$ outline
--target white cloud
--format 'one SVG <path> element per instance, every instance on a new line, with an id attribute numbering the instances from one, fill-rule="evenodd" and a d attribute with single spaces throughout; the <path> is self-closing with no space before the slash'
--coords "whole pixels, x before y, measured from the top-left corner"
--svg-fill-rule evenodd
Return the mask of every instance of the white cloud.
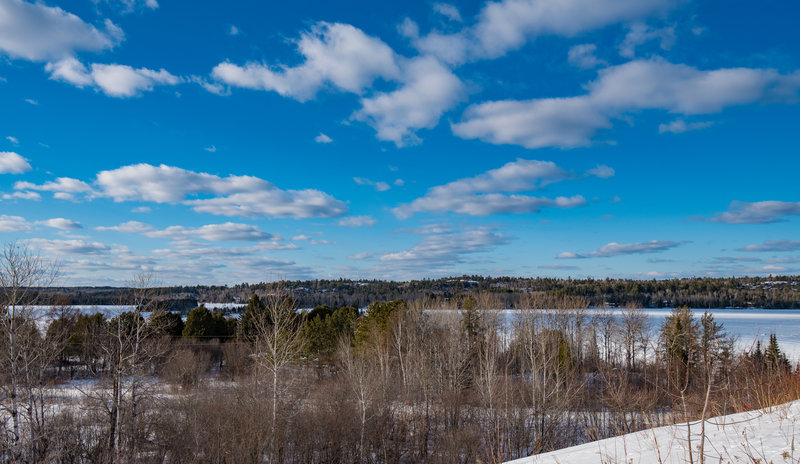
<path id="1" fill-rule="evenodd" d="M 714 214 L 711 218 L 694 217 L 697 220 L 733 224 L 760 224 L 780 222 L 784 221 L 783 216 L 800 215 L 800 202 L 771 201 L 749 202 L 733 201 L 729 206 L 728 211 Z"/>
<path id="2" fill-rule="evenodd" d="M 415 46 L 422 52 L 432 54 L 449 63 L 458 64 L 471 60 L 496 58 L 522 46 L 530 39 L 545 35 L 572 37 L 613 24 L 640 19 L 666 12 L 680 2 L 672 0 L 502 0 L 488 2 L 479 14 L 477 23 L 473 26 L 451 34 L 434 31 L 413 41 Z"/>
<path id="3" fill-rule="evenodd" d="M 538 212 L 543 207 L 569 208 L 584 205 L 587 201 L 581 196 L 549 198 L 507 193 L 536 190 L 546 185 L 573 177 L 573 175 L 551 162 L 519 159 L 503 166 L 471 178 L 465 178 L 432 188 L 422 197 L 393 209 L 393 213 L 400 218 L 407 218 L 419 212 L 441 213 L 450 211 L 458 213 L 478 216 L 509 213 L 525 214 Z M 612 169 L 604 166 L 598 173 L 607 176 Z"/>
<path id="4" fill-rule="evenodd" d="M 312 99 L 322 89 L 327 88 L 362 95 L 378 79 L 399 83 L 394 90 L 373 93 L 360 99 L 361 108 L 352 114 L 352 119 L 367 123 L 375 129 L 380 140 L 391 141 L 400 146 L 420 142 L 414 131 L 435 127 L 442 114 L 463 98 L 466 89 L 463 83 L 446 67 L 432 56 L 421 56 L 409 59 L 398 56 L 390 47 L 380 40 L 369 36 L 359 29 L 347 24 L 319 22 L 301 35 L 296 47 L 305 60 L 297 66 L 274 66 L 252 62 L 241 65 L 225 62 L 219 64 L 212 71 L 212 78 L 227 85 L 258 90 L 274 91 L 281 95 L 301 101 Z M 322 144 L 327 137 L 322 134 L 315 139 Z"/>
<path id="5" fill-rule="evenodd" d="M 0 152 L 0 174 L 20 174 L 31 170 L 32 169 L 27 160 L 20 155 L 14 152 Z"/>
<path id="6" fill-rule="evenodd" d="M 367 35 L 359 29 L 347 24 L 319 22 L 296 41 L 299 53 L 304 56 L 304 62 L 297 66 L 272 66 L 262 63 L 248 63 L 242 66 L 226 62 L 218 64 L 211 73 L 214 78 L 232 86 L 261 90 L 275 91 L 281 95 L 303 101 L 313 98 L 318 90 L 327 85 L 339 90 L 359 94 L 377 78 L 393 79 L 400 75 L 393 50 L 379 39 Z"/>
<path id="7" fill-rule="evenodd" d="M 464 262 L 465 255 L 490 251 L 500 245 L 507 244 L 511 239 L 507 236 L 498 234 L 489 228 L 479 228 L 452 234 L 427 235 L 418 243 L 409 249 L 402 251 L 385 254 L 380 257 L 380 261 L 389 265 L 394 269 L 414 269 L 422 268 L 429 270 L 436 268 L 447 267 Z"/>
<path id="8" fill-rule="evenodd" d="M 314 138 L 314 141 L 318 143 L 325 144 L 331 143 L 333 141 L 330 137 L 323 133 L 320 133 L 319 135 Z"/>
<path id="9" fill-rule="evenodd" d="M 7 136 L 6 139 L 7 140 L 12 143 L 12 144 L 17 145 L 19 144 L 19 140 L 15 137 L 11 136 Z"/>
<path id="10" fill-rule="evenodd" d="M 68 200 L 75 200 L 77 194 L 93 195 L 94 191 L 90 185 L 82 181 L 72 178 L 64 177 L 60 177 L 53 181 L 48 181 L 40 185 L 25 181 L 19 181 L 14 184 L 14 189 L 20 191 L 42 191 L 53 192 L 54 198 Z"/>
<path id="11" fill-rule="evenodd" d="M 354 260 L 366 260 L 374 258 L 376 255 L 376 253 L 368 252 L 358 252 L 347 256 L 347 259 Z"/>
<path id="12" fill-rule="evenodd" d="M 157 203 L 178 203 L 190 206 L 196 211 L 225 216 L 264 216 L 300 218 L 341 216 L 348 211 L 344 203 L 323 192 L 314 189 L 294 190 L 281 190 L 271 183 L 257 177 L 232 175 L 225 177 L 204 173 L 200 173 L 166 165 L 155 166 L 147 164 L 136 164 L 98 173 L 93 187 L 82 181 L 64 177 L 39 185 L 28 182 L 17 182 L 13 188 L 17 190 L 55 192 L 53 197 L 74 200 L 77 193 L 85 193 L 88 199 L 99 198 L 110 198 L 117 202 L 130 201 L 145 201 Z"/>
<path id="13" fill-rule="evenodd" d="M 217 151 L 217 149 L 215 145 L 210 145 L 212 146 L 206 147 L 203 149 L 208 152 L 213 153 Z"/>
<path id="14" fill-rule="evenodd" d="M 70 240 L 54 240 L 36 238 L 27 240 L 27 241 L 33 248 L 47 255 L 94 255 L 106 253 L 110 250 L 110 247 L 100 242 L 92 242 L 74 239 Z"/>
<path id="15" fill-rule="evenodd" d="M 579 44 L 579 45 L 572 46 L 568 52 L 568 62 L 572 65 L 580 68 L 589 69 L 608 64 L 607 62 L 598 58 L 596 55 L 597 46 L 594 44 Z"/>
<path id="16" fill-rule="evenodd" d="M 589 175 L 604 179 L 612 177 L 616 174 L 614 169 L 604 165 L 599 165 L 595 168 L 591 169 L 586 173 Z"/>
<path id="17" fill-rule="evenodd" d="M 130 221 L 123 223 L 116 226 L 102 226 L 96 227 L 96 230 L 105 231 L 114 231 L 128 233 L 134 233 L 143 234 L 147 232 L 153 231 L 154 229 L 151 225 L 137 221 Z"/>
<path id="18" fill-rule="evenodd" d="M 738 251 L 757 252 L 781 252 L 796 251 L 800 250 L 800 240 L 791 240 L 783 239 L 781 240 L 770 240 L 766 241 L 761 244 L 750 244 L 738 249 Z"/>
<path id="19" fill-rule="evenodd" d="M 166 165 L 155 166 L 147 164 L 136 164 L 98 173 L 96 183 L 100 190 L 100 195 L 112 198 L 116 201 L 150 201 L 158 203 L 181 203 L 191 206 L 195 211 L 227 216 L 267 216 L 300 218 L 340 216 L 348 210 L 344 203 L 323 192 L 314 189 L 296 190 L 281 190 L 268 181 L 252 176 L 234 176 L 222 177 L 205 173 L 200 173 Z"/>
<path id="20" fill-rule="evenodd" d="M 23 217 L 17 216 L 0 215 L 0 232 L 15 232 L 28 231 L 32 228 L 31 224 L 26 221 Z"/>
<path id="21" fill-rule="evenodd" d="M 136 213 L 148 213 L 152 211 L 152 208 L 151 208 L 147 206 L 139 206 L 141 207 L 136 207 L 131 210 L 131 212 Z"/>
<path id="22" fill-rule="evenodd" d="M 355 112 L 352 117 L 359 121 L 365 122 L 377 130 L 377 139 L 394 142 L 398 146 L 419 143 L 419 138 L 415 135 L 415 130 L 432 128 L 437 125 L 441 115 L 464 97 L 466 90 L 465 86 L 453 72 L 432 57 L 422 57 L 408 60 L 403 68 L 402 84 L 398 89 L 388 92 L 381 92 L 361 100 L 361 109 Z"/>
<path id="23" fill-rule="evenodd" d="M 598 250 L 583 254 L 572 252 L 561 252 L 555 258 L 562 259 L 575 259 L 605 257 L 610 257 L 624 255 L 656 253 L 665 251 L 681 245 L 681 242 L 668 241 L 662 240 L 653 240 L 648 242 L 632 243 L 627 244 L 612 242 L 600 247 Z"/>
<path id="24" fill-rule="evenodd" d="M 646 110 L 658 110 L 687 115 L 716 113 L 727 107 L 754 103 L 795 102 L 800 84 L 800 72 L 785 75 L 769 69 L 731 68 L 706 71 L 685 65 L 671 63 L 659 58 L 634 61 L 600 70 L 598 79 L 586 85 L 588 92 L 584 95 L 562 98 L 547 98 L 522 101 L 511 100 L 488 102 L 471 106 L 465 111 L 462 122 L 451 125 L 454 133 L 463 138 L 477 138 L 494 144 L 515 144 L 530 148 L 553 146 L 565 148 L 590 145 L 593 137 L 599 130 L 612 127 L 611 118 L 624 116 L 628 112 Z"/>
<path id="25" fill-rule="evenodd" d="M 1 0 L 0 5 L 0 51 L 12 58 L 20 58 L 32 61 L 40 61 L 57 60 L 74 55 L 78 51 L 100 51 L 112 48 L 120 41 L 120 30 L 109 21 L 105 22 L 108 31 L 104 32 L 86 23 L 78 17 L 58 7 L 50 7 L 41 2 L 31 3 L 20 0 Z"/>
<path id="26" fill-rule="evenodd" d="M 268 241 L 279 240 L 280 236 L 261 231 L 257 226 L 246 224 L 228 222 L 221 224 L 210 224 L 195 228 L 180 226 L 171 226 L 161 230 L 156 230 L 145 233 L 148 237 L 163 238 L 167 238 L 175 240 L 191 239 L 195 238 L 210 241 Z"/>
<path id="27" fill-rule="evenodd" d="M 25 98 L 24 101 L 30 104 L 35 106 L 39 104 L 38 101 L 30 98 Z"/>
<path id="28" fill-rule="evenodd" d="M 177 225 L 167 227 L 163 229 L 156 229 L 148 224 L 136 221 L 129 221 L 116 226 L 95 228 L 98 230 L 140 234 L 152 238 L 164 238 L 177 241 L 183 241 L 197 239 L 214 242 L 223 241 L 273 241 L 280 240 L 280 236 L 263 232 L 257 226 L 246 224 L 229 222 L 221 224 L 210 224 L 197 227 L 189 227 Z"/>
<path id="29" fill-rule="evenodd" d="M 521 145 L 527 148 L 536 148 L 556 146 L 565 148 L 589 145 L 591 138 L 598 129 L 612 127 L 608 116 L 594 108 L 586 98 L 552 98 L 523 101 L 510 100 L 490 102 L 469 106 L 463 116 L 462 121 L 451 125 L 454 135 L 468 139 L 476 138 L 495 144 L 512 144 Z"/>
<path id="30" fill-rule="evenodd" d="M 704 121 L 688 123 L 682 119 L 677 119 L 665 124 L 663 123 L 658 126 L 659 133 L 672 133 L 676 134 L 707 128 L 713 125 L 713 122 L 709 121 Z"/>
<path id="31" fill-rule="evenodd" d="M 401 187 L 405 185 L 405 181 L 403 179 L 397 178 L 399 179 L 394 179 L 396 180 L 392 183 L 396 186 Z"/>
<path id="32" fill-rule="evenodd" d="M 381 181 L 376 182 L 369 179 L 358 177 L 354 177 L 353 179 L 357 184 L 362 185 L 372 186 L 377 191 L 386 191 L 390 189 L 388 183 Z"/>
<path id="33" fill-rule="evenodd" d="M 370 227 L 374 226 L 377 221 L 370 216 L 352 216 L 341 219 L 337 223 L 337 225 L 343 227 Z"/>
<path id="34" fill-rule="evenodd" d="M 121 13 L 125 14 L 146 8 L 152 10 L 157 9 L 159 6 L 157 0 L 104 0 L 108 5 L 121 9 Z M 96 3 L 101 0 L 92 0 Z"/>
<path id="35" fill-rule="evenodd" d="M 302 235 L 297 235 L 292 237 L 291 240 L 296 241 L 305 241 L 310 240 L 313 238 L 311 236 L 300 234 Z"/>
<path id="36" fill-rule="evenodd" d="M 230 25 L 227 32 L 228 32 L 228 34 L 232 36 L 236 36 L 240 34 L 240 31 L 238 27 L 234 25 Z"/>
<path id="37" fill-rule="evenodd" d="M 136 69 L 126 65 L 92 63 L 90 72 L 85 65 L 73 57 L 69 57 L 59 61 L 48 63 L 45 68 L 51 75 L 51 79 L 61 80 L 79 87 L 91 86 L 99 89 L 108 96 L 121 98 L 137 96 L 144 91 L 152 91 L 156 85 L 176 85 L 183 80 L 163 69 L 157 71 L 146 68 L 140 68 Z"/>
<path id="38" fill-rule="evenodd" d="M 435 12 L 445 17 L 451 21 L 459 22 L 463 21 L 460 13 L 457 7 L 451 4 L 443 3 L 434 3 L 433 8 Z"/>
<path id="39" fill-rule="evenodd" d="M 10 194 L 6 193 L 2 195 L 2 200 L 16 200 L 20 199 L 29 200 L 33 200 L 37 201 L 41 199 L 41 195 L 39 193 L 31 191 L 17 191 Z"/>
<path id="40" fill-rule="evenodd" d="M 70 219 L 62 218 L 51 218 L 40 223 L 48 227 L 64 230 L 74 230 L 81 229 L 84 227 L 79 223 Z"/>
<path id="41" fill-rule="evenodd" d="M 651 40 L 658 40 L 661 50 L 668 50 L 674 45 L 675 39 L 675 31 L 674 27 L 669 27 L 654 29 L 641 22 L 637 22 L 630 26 L 629 31 L 619 48 L 620 55 L 627 58 L 634 58 L 636 48 L 641 45 Z"/>

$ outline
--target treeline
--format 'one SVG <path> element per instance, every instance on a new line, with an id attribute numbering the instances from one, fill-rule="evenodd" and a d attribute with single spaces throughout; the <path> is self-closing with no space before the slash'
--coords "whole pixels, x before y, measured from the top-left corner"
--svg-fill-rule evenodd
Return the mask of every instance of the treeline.
<path id="1" fill-rule="evenodd" d="M 502 313 L 485 309 L 497 301 L 484 292 L 458 300 L 461 311 L 423 311 L 423 306 L 401 300 L 374 302 L 363 312 L 352 306 L 322 307 L 298 312 L 298 302 L 279 282 L 263 298 L 253 294 L 239 318 L 198 306 L 185 318 L 160 310 L 145 285 L 133 292 L 132 310 L 110 318 L 82 314 L 65 305 L 56 308 L 48 325 L 7 293 L 0 304 L 1 404 L 4 420 L 0 421 L 0 459 L 9 462 L 172 462 L 403 463 L 498 462 L 665 424 L 768 406 L 800 397 L 800 376 L 782 353 L 776 338 L 748 353 L 736 353 L 724 327 L 707 314 L 697 318 L 686 307 L 676 308 L 660 327 L 650 327 L 643 311 L 628 307 L 620 318 L 609 312 L 585 311 L 586 300 L 561 297 L 529 296 L 528 305 L 562 305 L 576 309 L 520 311 L 512 320 L 501 320 Z M 692 448 L 703 454 L 702 432 L 695 430 Z"/>
<path id="2" fill-rule="evenodd" d="M 581 297 L 594 307 L 613 306 L 674 307 L 685 305 L 696 308 L 756 307 L 763 308 L 800 308 L 800 276 L 709 278 L 692 278 L 661 280 L 522 278 L 504 277 L 461 276 L 448 278 L 402 282 L 375 280 L 313 280 L 284 282 L 285 290 L 292 293 L 301 307 L 310 308 L 320 305 L 365 307 L 374 301 L 401 299 L 408 301 L 423 301 L 434 307 L 455 307 L 464 296 L 489 293 L 506 308 L 522 308 L 526 301 L 526 295 L 539 293 L 554 297 Z M 173 305 L 173 309 L 187 311 L 196 306 L 198 302 L 243 303 L 254 293 L 265 297 L 272 283 L 259 283 L 230 286 L 187 286 L 158 288 L 153 290 L 155 298 Z M 119 304 L 130 299 L 131 289 L 105 287 L 96 289 L 83 287 L 42 290 L 39 301 L 52 303 L 58 295 L 67 295 L 73 305 L 104 304 Z"/>

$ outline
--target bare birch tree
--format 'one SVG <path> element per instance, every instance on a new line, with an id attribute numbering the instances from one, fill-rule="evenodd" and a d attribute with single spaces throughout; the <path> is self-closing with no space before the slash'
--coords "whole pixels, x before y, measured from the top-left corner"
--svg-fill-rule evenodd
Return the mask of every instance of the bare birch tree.
<path id="1" fill-rule="evenodd" d="M 51 286 L 57 275 L 57 264 L 44 260 L 30 250 L 26 245 L 13 242 L 5 246 L 0 257 L 0 333 L 2 346 L 0 363 L 1 383 L 3 400 L 0 404 L 11 418 L 11 430 L 4 438 L 7 444 L 8 458 L 13 461 L 36 460 L 36 445 L 39 439 L 37 435 L 43 430 L 44 413 L 43 396 L 39 395 L 38 404 L 34 391 L 42 373 L 42 366 L 47 364 L 42 358 L 48 354 L 43 348 L 44 341 L 38 326 L 45 313 L 34 307 L 39 301 L 40 289 Z"/>

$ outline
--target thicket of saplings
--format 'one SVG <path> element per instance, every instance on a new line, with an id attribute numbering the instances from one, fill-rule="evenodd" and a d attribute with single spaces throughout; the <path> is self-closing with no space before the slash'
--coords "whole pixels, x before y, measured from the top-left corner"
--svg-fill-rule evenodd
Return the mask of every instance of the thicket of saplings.
<path id="1" fill-rule="evenodd" d="M 18 462 L 248 462 L 335 463 L 498 462 L 660 425 L 773 405 L 800 397 L 800 380 L 772 337 L 767 347 L 755 346 L 747 353 L 736 353 L 725 329 L 708 314 L 696 318 L 687 308 L 676 308 L 661 327 L 650 327 L 641 309 L 623 309 L 621 315 L 585 310 L 585 300 L 560 300 L 561 310 L 523 310 L 510 317 L 492 309 L 492 300 L 480 294 L 460 301 L 461 311 L 423 311 L 400 300 L 374 303 L 362 312 L 352 307 L 318 307 L 308 312 L 298 311 L 293 300 L 276 287 L 262 298 L 254 295 L 238 319 L 199 306 L 186 319 L 148 306 L 146 296 L 134 302 L 137 309 L 109 319 L 100 314 L 82 315 L 67 306 L 56 307 L 46 326 L 26 306 L 2 305 L 2 410 L 5 420 L 0 421 L 0 460 Z"/>

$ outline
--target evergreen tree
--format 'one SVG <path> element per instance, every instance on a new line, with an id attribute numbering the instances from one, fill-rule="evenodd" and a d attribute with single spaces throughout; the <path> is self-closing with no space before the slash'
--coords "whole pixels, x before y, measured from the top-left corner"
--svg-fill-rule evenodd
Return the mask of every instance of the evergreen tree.
<path id="1" fill-rule="evenodd" d="M 189 312 L 182 334 L 184 337 L 210 339 L 214 338 L 223 339 L 229 337 L 227 323 L 221 311 L 209 311 L 203 304 Z"/>

